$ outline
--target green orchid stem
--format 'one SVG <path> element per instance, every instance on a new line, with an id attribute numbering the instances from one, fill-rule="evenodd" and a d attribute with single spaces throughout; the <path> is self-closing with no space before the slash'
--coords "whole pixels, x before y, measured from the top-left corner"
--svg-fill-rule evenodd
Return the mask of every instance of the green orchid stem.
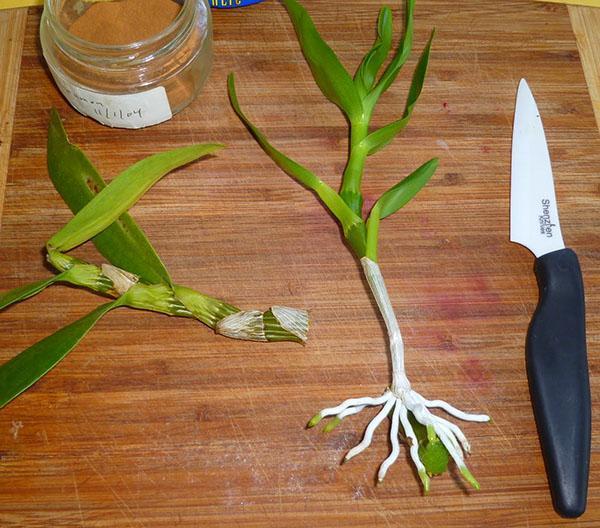
<path id="1" fill-rule="evenodd" d="M 215 298 L 205 295 L 190 288 L 175 284 L 171 287 L 165 284 L 148 284 L 138 281 L 138 277 L 132 276 L 131 281 L 122 291 L 100 268 L 63 253 L 52 248 L 48 248 L 48 261 L 61 273 L 58 280 L 117 297 L 124 293 L 122 305 L 137 309 L 156 312 L 172 316 L 191 318 L 195 318 L 219 333 L 223 333 L 218 325 L 226 318 L 242 312 L 239 308 Z M 299 333 L 286 329 L 274 314 L 272 308 L 260 315 L 262 331 L 260 340 L 275 342 L 290 341 L 304 343 L 307 326 Z M 116 273 L 124 273 L 118 268 L 109 266 Z M 294 315 L 302 317 L 301 311 L 294 311 Z"/>
<path id="2" fill-rule="evenodd" d="M 377 254 L 378 246 L 378 241 L 380 221 L 380 206 L 377 202 L 372 209 L 366 225 L 366 239 L 365 256 L 374 262 L 378 262 Z"/>
<path id="3" fill-rule="evenodd" d="M 361 120 L 357 121 L 351 123 L 350 133 L 349 158 L 343 175 L 340 193 L 341 197 L 357 216 L 362 217 L 362 212 L 363 198 L 361 190 L 361 183 L 368 152 L 361 144 L 368 134 L 369 126 L 369 120 L 365 118 Z"/>
<path id="4" fill-rule="evenodd" d="M 175 284 L 173 290 L 177 298 L 189 312 L 191 316 L 199 320 L 217 332 L 219 331 L 219 323 L 226 318 L 242 312 L 239 308 L 215 298 L 200 293 L 190 288 Z M 290 341 L 302 343 L 303 340 L 295 334 L 283 328 L 280 322 L 273 313 L 272 308 L 262 313 L 262 323 L 265 341 L 274 342 Z"/>
<path id="5" fill-rule="evenodd" d="M 190 288 L 176 284 L 172 287 L 176 296 L 193 315 L 196 318 L 214 330 L 218 322 L 224 318 L 240 311 L 238 308 L 219 300 L 200 293 Z"/>
<path id="6" fill-rule="evenodd" d="M 182 303 L 175 295 L 171 288 L 163 284 L 149 285 L 141 283 L 135 283 L 123 296 L 125 305 L 134 308 L 148 311 L 152 311 L 169 315 L 185 317 L 193 317 L 193 315 Z"/>
<path id="7" fill-rule="evenodd" d="M 358 258 L 361 258 L 367 254 L 367 230 L 364 222 L 362 220 L 352 225 L 353 226 L 344 233 L 346 240 Z"/>
<path id="8" fill-rule="evenodd" d="M 75 258 L 49 247 L 47 255 L 47 261 L 59 271 L 59 275 L 56 275 L 55 282 L 61 282 L 70 284 L 76 286 L 87 288 L 99 293 L 108 293 L 112 291 L 114 287 L 113 282 L 103 274 L 101 269 L 96 266 Z"/>

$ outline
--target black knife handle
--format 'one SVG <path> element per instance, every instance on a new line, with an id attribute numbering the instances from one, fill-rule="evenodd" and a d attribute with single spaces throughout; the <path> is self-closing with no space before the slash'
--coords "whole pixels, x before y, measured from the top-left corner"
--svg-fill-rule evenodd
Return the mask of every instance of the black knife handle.
<path id="1" fill-rule="evenodd" d="M 575 252 L 567 248 L 546 254 L 536 260 L 535 269 L 540 291 L 540 299 L 528 332 L 526 349 L 527 369 L 533 407 L 554 505 L 557 512 L 566 517 L 578 517 L 586 510 L 590 449 L 591 423 L 591 407 L 586 345 L 584 292 L 580 266 Z"/>

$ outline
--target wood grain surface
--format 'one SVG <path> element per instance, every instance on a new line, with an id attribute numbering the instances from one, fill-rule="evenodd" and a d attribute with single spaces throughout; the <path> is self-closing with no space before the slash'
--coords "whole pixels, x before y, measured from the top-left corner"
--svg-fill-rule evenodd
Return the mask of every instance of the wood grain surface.
<path id="1" fill-rule="evenodd" d="M 600 0 L 538 0 L 536 1 L 551 2 L 572 5 L 588 7 L 600 7 Z"/>
<path id="2" fill-rule="evenodd" d="M 576 38 L 583 67 L 590 93 L 598 126 L 600 129 L 600 9 L 596 9 L 588 7 L 574 6 L 569 6 L 569 13 L 574 33 Z"/>
<path id="3" fill-rule="evenodd" d="M 21 58 L 27 14 L 25 9 L 0 12 L 0 53 L 0 72 L 4 72 L 0 78 L 0 226 L 1 223 L 3 200 L 11 146 L 13 123 L 15 110 L 17 89 L 19 77 Z"/>
<path id="4" fill-rule="evenodd" d="M 598 426 L 600 277 L 598 221 L 600 142 L 566 6 L 543 3 L 423 0 L 418 3 L 415 48 L 421 50 L 433 25 L 438 29 L 428 81 L 409 128 L 392 145 L 369 160 L 365 188 L 369 202 L 413 168 L 436 154 L 442 165 L 429 186 L 405 210 L 383 223 L 379 257 L 407 344 L 407 367 L 414 386 L 426 397 L 443 398 L 468 410 L 492 414 L 493 424 L 465 424 L 473 449 L 469 464 L 482 486 L 480 493 L 467 490 L 455 473 L 434 479 L 430 495 L 425 498 L 404 455 L 390 471 L 383 485 L 374 485 L 376 469 L 388 452 L 387 431 L 382 426 L 370 448 L 350 463 L 339 466 L 344 453 L 358 441 L 371 414 L 362 412 L 326 435 L 303 427 L 312 414 L 347 397 L 381 393 L 391 375 L 384 331 L 356 264 L 334 223 L 310 193 L 282 174 L 258 147 L 230 109 L 224 88 L 227 72 L 236 71 L 241 104 L 277 145 L 336 186 L 346 158 L 346 125 L 338 110 L 321 96 L 300 53 L 290 22 L 278 2 L 268 2 L 246 9 L 214 13 L 217 56 L 211 78 L 199 99 L 168 123 L 140 131 L 112 130 L 79 115 L 61 98 L 44 69 L 37 42 L 38 12 L 29 14 L 0 241 L 0 286 L 5 290 L 48 275 L 41 256 L 44 243 L 70 216 L 46 175 L 45 146 L 49 107 L 58 106 L 72 140 L 83 148 L 107 178 L 151 152 L 197 141 L 224 141 L 230 147 L 217 157 L 191 165 L 163 179 L 133 210 L 177 280 L 247 308 L 283 304 L 309 308 L 313 321 L 308 345 L 232 342 L 191 321 L 127 310 L 114 311 L 49 375 L 0 412 L 0 526 L 14 527 L 120 526 L 185 527 L 531 527 L 600 525 L 600 467 Z M 530 403 L 524 365 L 524 337 L 537 300 L 532 254 L 508 240 L 511 129 L 516 86 L 525 75 L 534 91 L 544 119 L 551 152 L 565 241 L 579 253 L 587 289 L 588 337 L 594 420 L 588 512 L 576 521 L 561 520 L 552 509 Z M 8 358 L 102 302 L 89 292 L 59 286 L 0 314 L 0 361 Z M 353 69 L 372 42 L 378 2 L 305 0 L 317 24 L 346 64 Z M 379 126 L 400 114 L 416 53 L 398 83 L 385 95 L 373 121 Z M 75 253 L 98 260 L 92 248 L 83 247 Z M 402 14 L 396 6 L 396 28 Z"/>

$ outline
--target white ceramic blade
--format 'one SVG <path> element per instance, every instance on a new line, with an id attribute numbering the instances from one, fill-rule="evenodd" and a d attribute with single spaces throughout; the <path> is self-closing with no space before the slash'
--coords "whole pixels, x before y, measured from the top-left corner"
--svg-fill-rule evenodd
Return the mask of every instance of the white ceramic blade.
<path id="1" fill-rule="evenodd" d="M 541 118 L 532 93 L 526 81 L 522 79 L 519 84 L 517 96 L 513 129 L 512 152 L 510 227 L 510 240 L 523 245 L 532 251 L 537 257 L 565 247 L 561 233 L 550 158 Z"/>

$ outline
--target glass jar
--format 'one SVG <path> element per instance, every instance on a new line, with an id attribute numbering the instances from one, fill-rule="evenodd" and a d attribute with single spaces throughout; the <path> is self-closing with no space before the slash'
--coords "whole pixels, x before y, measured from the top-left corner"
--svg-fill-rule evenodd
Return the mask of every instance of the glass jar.
<path id="1" fill-rule="evenodd" d="M 212 61 L 212 28 L 210 10 L 206 0 L 177 0 L 182 6 L 171 23 L 161 31 L 147 39 L 121 45 L 98 44 L 69 33 L 68 27 L 92 4 L 82 0 L 44 0 L 44 8 L 40 28 L 40 38 L 44 57 L 59 89 L 75 109 L 105 125 L 124 128 L 139 128 L 157 124 L 167 120 L 187 106 L 198 94 L 207 79 Z"/>

